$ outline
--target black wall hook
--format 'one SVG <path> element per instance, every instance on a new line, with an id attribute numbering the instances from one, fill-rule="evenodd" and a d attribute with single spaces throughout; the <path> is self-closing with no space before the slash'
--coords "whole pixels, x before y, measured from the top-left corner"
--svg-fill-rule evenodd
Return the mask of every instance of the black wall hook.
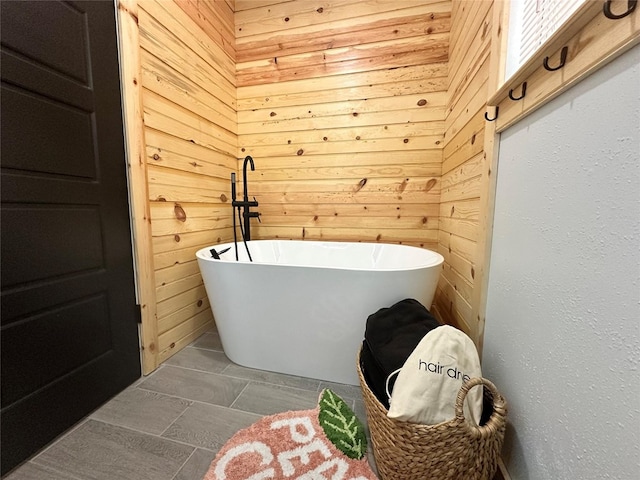
<path id="1" fill-rule="evenodd" d="M 603 7 L 603 13 L 607 18 L 615 20 L 623 18 L 628 15 L 632 13 L 635 9 L 637 5 L 637 0 L 628 0 L 627 5 L 627 11 L 621 14 L 616 14 L 612 13 L 611 8 L 611 0 L 606 0 Z"/>
<path id="2" fill-rule="evenodd" d="M 499 108 L 497 105 L 495 108 L 495 113 L 493 118 L 489 118 L 487 112 L 485 112 L 484 116 L 486 120 L 490 122 L 495 121 L 498 117 Z"/>
<path id="3" fill-rule="evenodd" d="M 564 46 L 561 51 L 560 62 L 559 66 L 554 67 L 550 67 L 548 61 L 549 61 L 549 57 L 548 56 L 544 58 L 543 63 L 544 68 L 549 71 L 555 71 L 561 69 L 565 65 L 568 52 L 568 47 Z"/>
<path id="4" fill-rule="evenodd" d="M 513 91 L 512 88 L 509 92 L 509 97 L 510 99 L 515 101 L 520 100 L 524 98 L 526 94 L 527 82 L 523 82 L 522 87 L 522 91 L 520 96 L 518 97 L 514 97 L 513 95 Z"/>

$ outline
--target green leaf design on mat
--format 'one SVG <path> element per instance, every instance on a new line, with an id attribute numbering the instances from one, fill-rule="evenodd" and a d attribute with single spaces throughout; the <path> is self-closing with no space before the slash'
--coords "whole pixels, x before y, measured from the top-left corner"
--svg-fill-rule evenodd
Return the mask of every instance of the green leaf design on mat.
<path id="1" fill-rule="evenodd" d="M 365 455 L 367 444 L 364 426 L 345 402 L 337 395 L 329 389 L 325 389 L 322 393 L 319 402 L 319 422 L 322 427 L 327 438 L 341 451 L 350 458 L 355 459 L 361 459 Z"/>

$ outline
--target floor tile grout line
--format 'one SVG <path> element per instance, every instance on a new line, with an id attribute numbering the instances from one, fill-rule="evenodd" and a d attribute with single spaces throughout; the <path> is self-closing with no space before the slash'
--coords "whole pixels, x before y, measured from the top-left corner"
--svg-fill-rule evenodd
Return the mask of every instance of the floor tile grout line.
<path id="1" fill-rule="evenodd" d="M 231 407 L 247 388 L 252 383 L 262 383 L 276 387 L 281 387 L 280 385 L 261 382 L 256 382 L 250 379 L 225 375 L 209 372 L 180 367 L 176 367 L 192 371 L 219 376 L 242 381 L 246 383 L 238 395 L 234 399 L 229 406 L 215 403 L 207 402 L 169 394 L 146 388 L 141 384 L 134 388 L 136 388 L 145 391 L 159 394 L 192 402 L 196 402 L 209 405 L 213 405 L 231 408 Z M 235 409 L 233 410 L 242 411 L 246 410 Z M 297 390 L 308 391 L 304 389 L 299 389 Z M 294 387 L 285 387 L 289 389 Z M 250 413 L 257 413 L 255 412 L 247 412 Z"/>
<path id="2" fill-rule="evenodd" d="M 186 446 L 194 448 L 194 450 L 200 449 L 212 452 L 217 453 L 217 450 L 199 445 L 195 445 L 187 442 L 183 440 L 171 438 L 172 437 L 158 436 L 158 438 L 165 440 L 170 441 L 177 444 Z"/>
<path id="3" fill-rule="evenodd" d="M 173 364 L 168 361 L 163 365 L 177 368 L 209 374 L 225 376 L 229 378 L 233 378 L 253 382 L 273 385 L 279 387 L 285 387 L 308 391 L 320 392 L 323 384 L 327 385 L 323 388 L 331 388 L 331 382 L 323 380 L 281 373 L 278 372 L 264 371 L 276 375 L 281 375 L 304 380 L 312 380 L 315 385 L 313 389 L 271 382 L 266 380 L 259 380 L 226 373 L 229 368 L 234 365 L 252 370 L 261 371 L 258 369 L 250 369 L 250 367 L 244 367 L 233 362 L 227 358 L 228 362 L 226 366 L 218 372 L 180 365 Z M 357 388 L 359 385 L 343 384 L 337 384 L 349 387 Z M 202 350 L 223 353 L 224 355 L 224 351 L 209 349 L 202 349 Z M 192 348 L 199 349 L 201 348 L 190 345 L 185 348 Z"/>
<path id="4" fill-rule="evenodd" d="M 166 429 L 160 434 L 151 433 L 143 431 L 133 427 L 120 425 L 105 421 L 99 420 L 94 419 L 94 421 L 124 429 L 140 434 L 157 438 L 158 439 L 171 442 L 177 444 L 194 448 L 194 451 L 199 448 L 205 450 L 214 452 L 214 450 L 200 445 L 195 445 L 181 440 L 163 436 L 166 431 Z M 184 412 L 179 416 L 183 416 Z"/>
<path id="5" fill-rule="evenodd" d="M 189 456 L 177 470 L 175 474 L 172 476 L 171 480 L 175 480 L 178 475 L 185 466 L 191 459 L 195 454 L 197 450 L 197 448 L 194 448 L 194 449 Z"/>
<path id="6" fill-rule="evenodd" d="M 52 448 L 58 443 L 62 441 L 67 437 L 80 428 L 90 420 L 92 414 L 96 412 L 93 411 L 80 420 L 66 431 L 54 439 L 48 444 L 29 459 L 29 461 L 33 461 L 45 453 Z"/>
<path id="7" fill-rule="evenodd" d="M 258 379 L 238 376 L 229 374 L 222 374 L 226 377 L 236 379 L 248 381 L 267 385 L 271 385 L 276 387 L 280 387 L 289 388 L 311 392 L 317 392 L 317 386 L 314 390 L 310 389 L 288 385 L 279 383 L 275 383 L 265 380 Z M 295 377 L 303 379 L 305 377 Z"/>
<path id="8" fill-rule="evenodd" d="M 180 353 L 186 349 L 191 349 L 202 350 L 212 352 L 223 353 L 224 355 L 224 350 L 222 349 L 214 348 L 210 348 L 201 346 L 193 345 L 188 345 L 182 349 L 179 353 L 178 351 L 174 356 L 168 358 L 167 360 L 169 360 Z M 226 353 L 225 356 L 226 358 Z"/>
<path id="9" fill-rule="evenodd" d="M 155 390 L 152 390 L 148 388 L 145 388 L 141 386 L 137 386 L 136 388 L 145 392 L 147 392 L 165 396 L 171 398 L 187 401 L 185 402 L 195 402 L 198 400 L 188 399 L 190 398 L 183 397 L 176 395 L 170 394 L 163 392 L 159 392 Z M 205 402 L 197 401 L 200 403 L 207 403 Z"/>
<path id="10" fill-rule="evenodd" d="M 122 427 L 121 425 L 105 422 L 94 417 L 95 414 L 103 407 L 113 400 L 123 392 L 120 392 L 105 402 L 81 419 L 66 431 L 61 434 L 28 459 L 24 464 L 31 462 L 39 466 L 45 466 L 45 465 L 37 462 L 37 459 L 51 449 L 81 428 L 91 420 L 109 424 L 115 426 Z M 138 379 L 131 384 L 125 390 L 129 388 L 136 389 L 140 387 L 140 379 Z M 172 396 L 163 393 L 145 389 L 140 389 L 145 391 L 170 397 Z M 176 398 L 190 402 L 192 401 L 185 398 L 173 396 Z M 150 377 L 162 367 L 160 367 L 146 378 Z"/>
<path id="11" fill-rule="evenodd" d="M 61 474 L 67 475 L 67 476 L 71 477 L 76 480 L 84 480 L 83 478 L 79 477 L 72 472 L 67 471 L 52 467 L 48 465 L 42 463 L 34 462 L 35 458 L 33 458 L 21 466 L 21 467 L 29 463 L 31 463 L 34 465 L 52 473 Z"/>
<path id="12" fill-rule="evenodd" d="M 187 411 L 193 404 L 190 404 L 161 432 L 159 436 L 162 437 L 167 431 L 172 426 L 181 418 L 184 416 Z"/>
<path id="13" fill-rule="evenodd" d="M 240 397 L 247 389 L 251 383 L 251 381 L 248 381 L 247 383 L 236 397 L 231 403 L 228 408 L 229 408 L 236 410 L 240 410 L 238 409 L 233 408 L 233 406 Z M 256 413 L 254 412 L 248 412 L 251 413 Z M 245 410 L 241 410 L 239 411 L 243 411 Z"/>
<path id="14" fill-rule="evenodd" d="M 164 393 L 153 390 L 137 387 L 146 392 L 160 394 L 168 397 L 173 398 L 184 400 L 191 403 L 185 411 L 194 404 L 199 404 L 207 406 L 211 406 L 224 408 L 231 409 L 237 412 L 242 412 L 260 416 L 264 416 L 264 414 L 258 412 L 254 412 L 231 407 L 236 400 L 241 395 L 251 382 L 252 381 L 247 381 L 247 385 L 244 386 L 242 390 L 238 395 L 233 401 L 231 405 L 227 405 L 188 398 Z M 184 412 L 180 414 L 181 417 L 184 413 Z"/>
<path id="15" fill-rule="evenodd" d="M 220 373 L 213 372 L 175 365 L 166 365 L 168 366 L 196 372 L 230 378 L 247 382 L 240 393 L 234 399 L 228 407 L 235 410 L 260 414 L 260 413 L 243 410 L 234 407 L 239 398 L 245 391 L 251 383 L 264 385 L 274 387 L 277 389 L 287 389 L 296 390 L 302 392 L 319 393 L 321 385 L 328 383 L 323 381 L 306 377 L 295 377 L 300 379 L 311 380 L 318 384 L 313 389 L 275 383 L 265 380 L 257 380 L 245 377 L 241 377 L 233 375 L 225 374 L 224 370 Z M 140 385 L 136 387 L 143 390 L 181 399 L 192 402 L 197 401 L 204 404 L 210 405 L 227 406 L 218 404 L 200 401 L 196 400 L 146 389 Z M 350 408 L 354 411 L 356 399 L 350 395 L 342 395 L 341 397 L 350 403 Z M 225 367 L 225 371 L 231 365 L 235 365 L 232 361 Z M 288 375 L 275 372 L 271 372 L 277 375 Z M 327 385 L 323 388 L 330 388 L 330 385 Z M 358 387 L 345 384 L 349 387 Z"/>
<path id="16" fill-rule="evenodd" d="M 168 366 L 196 372 L 239 380 L 247 382 L 240 393 L 236 396 L 229 407 L 235 410 L 246 411 L 233 407 L 239 398 L 249 386 L 252 383 L 268 386 L 284 390 L 286 389 L 301 392 L 313 393 L 320 394 L 319 386 L 323 383 L 318 380 L 318 386 L 312 389 L 270 382 L 265 380 L 259 380 L 220 373 L 211 372 L 173 365 L 168 365 Z M 136 387 L 146 391 L 158 393 L 165 395 L 183 399 L 189 401 L 196 401 L 196 400 L 169 394 L 145 388 L 141 384 Z M 352 410 L 355 408 L 355 401 L 356 399 L 351 396 L 344 395 L 340 397 L 347 400 L 350 402 Z M 200 402 L 206 404 L 213 405 L 226 406 L 218 404 L 206 402 Z M 297 377 L 302 379 L 315 380 L 305 377 Z M 248 412 L 252 414 L 257 412 Z"/>
<path id="17" fill-rule="evenodd" d="M 97 422 L 114 427 L 120 428 L 134 432 L 142 435 L 154 437 L 159 439 L 166 440 L 194 447 L 196 447 L 193 445 L 166 437 L 162 437 L 161 435 L 154 433 L 146 432 L 137 428 L 130 426 L 126 426 L 102 420 L 92 419 Z"/>
<path id="18" fill-rule="evenodd" d="M 312 392 L 319 392 L 320 381 L 318 381 L 318 385 L 314 386 L 313 389 L 306 388 L 271 382 L 266 380 L 258 380 L 251 378 L 228 374 L 224 372 L 232 365 L 238 365 L 231 362 L 220 372 L 215 372 L 172 364 L 167 363 L 166 366 L 202 373 L 213 375 L 221 376 L 234 379 L 263 384 L 270 385 L 277 387 L 281 387 Z M 293 377 L 305 380 L 316 380 L 305 377 Z M 268 372 L 278 375 L 288 375 L 286 374 L 280 374 L 277 372 Z M 248 368 L 247 366 L 242 368 Z"/>
<path id="19" fill-rule="evenodd" d="M 264 381 L 251 379 L 246 379 L 251 383 L 269 386 L 276 387 L 276 389 L 287 389 L 310 393 L 314 393 L 318 394 L 319 392 L 316 390 L 311 390 L 303 388 L 286 385 L 276 384 Z M 239 378 L 237 377 L 231 377 L 234 378 Z"/>
<path id="20" fill-rule="evenodd" d="M 227 405 L 212 403 L 200 400 L 184 399 L 192 403 L 187 409 L 197 404 L 204 406 L 216 407 L 233 410 L 234 412 L 238 412 L 245 413 L 261 417 L 266 416 L 261 413 L 244 410 L 237 409 Z M 181 397 L 174 397 L 177 398 L 183 398 Z M 181 416 L 185 413 L 183 412 Z"/>
<path id="21" fill-rule="evenodd" d="M 237 365 L 235 364 L 234 363 L 230 361 L 230 363 L 225 367 L 221 373 L 224 375 L 227 375 L 223 372 L 226 372 L 227 368 L 228 370 L 231 365 Z"/>
<path id="22" fill-rule="evenodd" d="M 198 448 L 214 452 L 215 451 L 199 445 L 195 445 L 179 440 L 167 437 L 157 434 L 143 431 L 133 427 L 121 425 L 107 421 L 95 419 L 87 419 L 83 424 L 90 420 L 110 426 L 124 429 L 144 436 L 153 437 L 159 440 L 170 442 L 172 443 L 189 447 L 193 449 L 187 460 L 191 457 Z M 47 468 L 56 472 L 57 473 L 63 473 L 71 476 L 78 480 L 85 480 L 78 477 L 71 472 L 64 470 L 54 468 L 37 461 L 39 455 L 28 461 L 38 466 Z M 184 466 L 186 464 L 186 460 L 177 470 L 172 479 L 176 476 Z"/>
<path id="23" fill-rule="evenodd" d="M 214 348 L 210 348 L 199 346 L 197 346 L 193 345 L 195 346 L 184 347 L 187 348 L 192 348 L 198 350 L 202 350 L 211 352 L 224 353 L 224 351 L 219 349 Z"/>
<path id="24" fill-rule="evenodd" d="M 316 390 L 311 390 L 276 384 L 238 377 L 228 377 L 247 382 L 240 392 L 229 405 L 188 398 L 156 391 L 139 386 L 137 388 L 144 391 L 161 395 L 171 398 L 183 400 L 191 403 L 171 424 L 175 423 L 188 409 L 190 407 L 197 403 L 202 405 L 219 407 L 231 409 L 235 411 L 256 415 L 262 417 L 266 415 L 264 413 L 241 409 L 234 406 L 240 397 L 251 384 L 265 385 L 282 389 L 287 389 L 296 390 L 300 392 L 317 393 Z M 161 435 L 163 435 L 169 427 L 167 427 Z"/>
<path id="25" fill-rule="evenodd" d="M 226 369 L 228 365 L 223 368 L 220 372 L 213 372 L 208 370 L 204 370 L 196 368 L 183 366 L 170 363 L 166 363 L 167 366 L 198 372 L 217 375 L 221 375 L 221 372 L 225 369 Z"/>

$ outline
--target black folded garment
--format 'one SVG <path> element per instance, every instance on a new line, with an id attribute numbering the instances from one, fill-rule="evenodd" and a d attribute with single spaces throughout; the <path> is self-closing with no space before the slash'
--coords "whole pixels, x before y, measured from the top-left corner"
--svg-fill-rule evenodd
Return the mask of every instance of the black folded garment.
<path id="1" fill-rule="evenodd" d="M 360 365 L 365 379 L 372 392 L 385 407 L 390 408 L 386 392 L 386 380 L 391 373 L 403 366 L 406 360 L 421 340 L 427 333 L 440 325 L 436 319 L 421 303 L 414 299 L 405 299 L 388 308 L 383 308 L 368 317 L 366 325 L 364 342 L 360 358 Z M 395 381 L 395 375 L 390 382 L 390 392 Z"/>

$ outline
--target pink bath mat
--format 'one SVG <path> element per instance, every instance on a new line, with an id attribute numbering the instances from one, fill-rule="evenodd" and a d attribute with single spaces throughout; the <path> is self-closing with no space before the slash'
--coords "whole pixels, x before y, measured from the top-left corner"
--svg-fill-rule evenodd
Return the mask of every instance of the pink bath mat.
<path id="1" fill-rule="evenodd" d="M 318 407 L 311 410 L 286 412 L 265 417 L 249 427 L 239 431 L 221 448 L 203 480 L 260 480 L 264 479 L 283 480 L 377 480 L 376 476 L 369 466 L 366 456 L 366 438 L 363 425 L 340 397 L 327 388 L 320 395 Z"/>

